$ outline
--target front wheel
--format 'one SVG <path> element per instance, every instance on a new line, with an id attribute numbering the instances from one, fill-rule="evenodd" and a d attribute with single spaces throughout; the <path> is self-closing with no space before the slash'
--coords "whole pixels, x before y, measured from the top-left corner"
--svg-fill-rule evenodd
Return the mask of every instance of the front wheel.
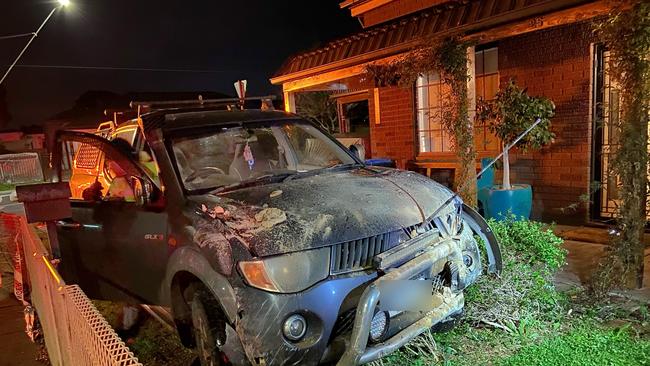
<path id="1" fill-rule="evenodd" d="M 191 302 L 191 314 L 197 353 L 201 366 L 220 366 L 231 365 L 226 356 L 220 351 L 220 347 L 225 343 L 225 334 L 223 330 L 225 325 L 224 320 L 219 318 L 220 309 L 211 295 L 204 290 L 198 290 L 194 292 Z"/>

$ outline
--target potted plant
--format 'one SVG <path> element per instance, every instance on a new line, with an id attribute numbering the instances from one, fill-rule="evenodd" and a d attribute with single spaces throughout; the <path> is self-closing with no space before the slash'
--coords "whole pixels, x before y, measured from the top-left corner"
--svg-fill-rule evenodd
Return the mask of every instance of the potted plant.
<path id="1" fill-rule="evenodd" d="M 529 218 L 532 206 L 532 190 L 530 185 L 524 184 L 511 184 L 509 153 L 506 148 L 508 144 L 534 124 L 537 119 L 541 119 L 540 123 L 518 142 L 516 146 L 524 151 L 531 149 L 538 149 L 551 142 L 555 136 L 550 130 L 550 120 L 553 116 L 555 107 L 551 100 L 541 97 L 532 97 L 528 95 L 526 89 L 521 89 L 511 80 L 504 89 L 501 89 L 492 101 L 477 101 L 477 118 L 487 123 L 490 131 L 496 135 L 501 141 L 503 149 L 503 179 L 501 185 L 495 185 L 488 190 L 487 207 L 484 208 L 486 216 L 501 219 L 510 213 L 520 217 Z"/>

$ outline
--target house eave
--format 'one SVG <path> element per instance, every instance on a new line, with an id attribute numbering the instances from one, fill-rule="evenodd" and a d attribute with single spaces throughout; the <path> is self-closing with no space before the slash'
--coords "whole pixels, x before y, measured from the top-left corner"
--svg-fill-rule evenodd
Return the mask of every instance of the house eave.
<path id="1" fill-rule="evenodd" d="M 539 3 L 525 8 L 508 12 L 493 18 L 440 32 L 428 37 L 424 37 L 366 53 L 295 72 L 275 76 L 270 79 L 271 83 L 277 85 L 309 77 L 315 75 L 375 61 L 409 51 L 428 38 L 434 39 L 443 38 L 453 35 L 464 34 L 466 38 L 482 43 L 542 29 L 582 21 L 607 14 L 616 5 L 612 2 L 605 0 L 594 1 L 580 0 L 564 0 Z"/>

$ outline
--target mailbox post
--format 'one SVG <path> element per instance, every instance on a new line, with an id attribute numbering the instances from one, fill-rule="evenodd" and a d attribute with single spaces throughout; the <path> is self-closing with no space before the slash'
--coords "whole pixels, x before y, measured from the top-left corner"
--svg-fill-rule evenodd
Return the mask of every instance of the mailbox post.
<path id="1" fill-rule="evenodd" d="M 72 212 L 69 200 L 71 193 L 68 183 L 64 182 L 58 182 L 56 183 L 47 183 L 23 186 L 16 186 L 16 192 L 18 201 L 23 202 L 27 223 L 40 222 L 45 222 L 47 226 L 47 231 L 50 243 L 51 253 L 52 259 L 60 259 L 60 251 L 55 221 L 72 217 Z"/>

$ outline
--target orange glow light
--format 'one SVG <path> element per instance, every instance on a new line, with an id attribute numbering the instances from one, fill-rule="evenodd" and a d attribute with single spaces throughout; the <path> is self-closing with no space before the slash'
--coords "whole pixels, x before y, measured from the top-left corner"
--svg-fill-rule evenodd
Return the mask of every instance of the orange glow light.
<path id="1" fill-rule="evenodd" d="M 239 267 L 243 276 L 250 285 L 258 288 L 270 291 L 278 291 L 277 287 L 273 283 L 267 275 L 264 265 L 263 261 L 245 261 L 239 263 Z"/>

